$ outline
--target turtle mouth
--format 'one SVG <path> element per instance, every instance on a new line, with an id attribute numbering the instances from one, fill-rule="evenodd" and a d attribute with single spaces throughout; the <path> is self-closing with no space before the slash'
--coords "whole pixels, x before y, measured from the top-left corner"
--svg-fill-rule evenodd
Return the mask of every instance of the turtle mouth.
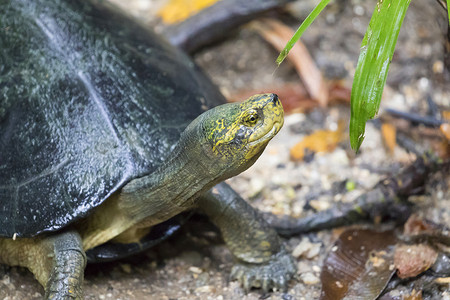
<path id="1" fill-rule="evenodd" d="M 259 138 L 258 138 L 255 140 L 248 143 L 250 144 L 248 144 L 250 147 L 267 142 L 273 138 L 278 132 L 281 128 L 283 124 L 280 122 L 276 121 L 268 132 Z"/>

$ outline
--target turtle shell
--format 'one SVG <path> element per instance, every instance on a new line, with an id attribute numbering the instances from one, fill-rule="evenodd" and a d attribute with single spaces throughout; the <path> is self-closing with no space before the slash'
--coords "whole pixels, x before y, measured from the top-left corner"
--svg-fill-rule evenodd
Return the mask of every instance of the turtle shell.
<path id="1" fill-rule="evenodd" d="M 86 1 L 63 0 L 15 0 L 17 1 L 0 1 L 0 237 L 30 237 L 46 231 L 55 231 L 84 216 L 130 180 L 152 172 L 169 156 L 181 133 L 189 123 L 206 109 L 225 102 L 218 90 L 187 56 L 144 27 L 104 4 Z"/>

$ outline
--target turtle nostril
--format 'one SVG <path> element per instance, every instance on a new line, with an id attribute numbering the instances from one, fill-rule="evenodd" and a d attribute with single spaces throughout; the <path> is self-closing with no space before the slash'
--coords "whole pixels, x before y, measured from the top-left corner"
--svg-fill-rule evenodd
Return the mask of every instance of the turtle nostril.
<path id="1" fill-rule="evenodd" d="M 273 104 L 277 104 L 279 100 L 277 95 L 276 94 L 272 94 L 272 100 Z"/>

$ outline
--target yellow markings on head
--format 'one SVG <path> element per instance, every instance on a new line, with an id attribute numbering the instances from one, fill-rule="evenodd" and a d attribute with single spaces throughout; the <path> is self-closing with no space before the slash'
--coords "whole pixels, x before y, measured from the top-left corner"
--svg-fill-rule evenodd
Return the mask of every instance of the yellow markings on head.
<path id="1" fill-rule="evenodd" d="M 222 119 L 218 119 L 220 120 L 216 120 L 217 128 L 217 130 L 221 130 L 220 131 L 225 129 L 224 120 Z"/>
<path id="2" fill-rule="evenodd" d="M 242 150 L 247 153 L 241 158 L 247 160 L 264 149 L 267 143 L 279 130 L 283 123 L 283 109 L 280 102 L 276 96 L 272 94 L 254 95 L 242 103 L 235 103 L 226 105 L 218 108 L 214 117 L 219 117 L 208 126 L 208 132 L 207 136 L 212 145 L 212 149 L 214 153 L 225 158 L 234 157 L 243 154 Z"/>
<path id="3" fill-rule="evenodd" d="M 234 139 L 236 133 L 240 126 L 241 125 L 235 122 L 234 122 L 227 126 L 224 119 L 222 118 L 217 120 L 216 121 L 216 126 L 210 133 L 210 139 L 214 141 L 213 150 L 216 154 L 218 152 L 218 148 L 223 144 L 226 144 L 230 142 Z M 237 120 L 239 120 L 240 116 L 239 116 Z"/>

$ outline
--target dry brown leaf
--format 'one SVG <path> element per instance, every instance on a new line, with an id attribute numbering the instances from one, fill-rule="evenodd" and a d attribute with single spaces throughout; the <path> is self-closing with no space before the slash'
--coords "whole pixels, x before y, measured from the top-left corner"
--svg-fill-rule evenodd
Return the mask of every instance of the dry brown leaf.
<path id="1" fill-rule="evenodd" d="M 440 158 L 445 159 L 446 159 L 450 158 L 450 141 L 445 139 L 442 140 L 436 143 L 432 144 L 434 150 Z"/>
<path id="2" fill-rule="evenodd" d="M 351 88 L 345 86 L 345 84 L 343 81 L 335 80 L 336 81 L 332 81 L 328 84 L 329 88 L 329 102 L 332 103 L 344 103 L 348 104 L 350 103 L 351 95 Z"/>
<path id="3" fill-rule="evenodd" d="M 278 95 L 283 105 L 285 113 L 307 112 L 316 107 L 318 107 L 319 103 L 310 97 L 304 86 L 300 82 L 296 83 L 291 82 L 257 89 L 242 90 L 238 91 L 227 97 L 228 102 L 237 102 L 247 98 L 255 94 L 264 93 L 274 93 Z M 351 89 L 344 86 L 343 82 L 335 81 L 328 85 L 329 89 L 329 104 L 338 104 L 342 103 L 349 104 Z"/>
<path id="4" fill-rule="evenodd" d="M 421 234 L 426 233 L 432 233 L 436 231 L 437 230 L 436 225 L 433 224 L 425 220 L 421 217 L 416 214 L 412 214 L 405 223 L 404 226 L 404 230 L 403 234 L 408 236 Z"/>
<path id="5" fill-rule="evenodd" d="M 396 128 L 391 124 L 387 123 L 383 123 L 381 127 L 381 131 L 383 139 L 383 143 L 386 148 L 387 148 L 388 152 L 392 155 L 396 146 Z"/>
<path id="6" fill-rule="evenodd" d="M 399 244 L 401 245 L 397 245 L 394 256 L 394 263 L 397 270 L 397 275 L 401 278 L 405 278 L 414 277 L 420 274 L 425 271 L 432 266 L 436 259 L 438 254 L 434 249 L 427 245 L 423 244 L 408 245 L 404 244 Z"/>
<path id="7" fill-rule="evenodd" d="M 306 137 L 301 141 L 291 148 L 290 155 L 292 160 L 303 160 L 305 153 L 307 149 L 315 153 L 322 152 L 330 152 L 334 150 L 337 146 L 340 141 L 344 138 L 344 126 L 343 122 L 339 122 L 338 128 L 336 131 L 324 130 L 319 130 Z"/>
<path id="8" fill-rule="evenodd" d="M 443 123 L 445 124 L 441 124 L 440 129 L 440 130 L 443 134 L 447 140 L 448 141 L 450 141 L 450 124 L 448 123 Z"/>
<path id="9" fill-rule="evenodd" d="M 450 121 L 450 110 L 445 110 L 447 111 L 442 111 L 442 118 L 445 120 Z"/>
<path id="10" fill-rule="evenodd" d="M 375 299 L 379 296 L 394 273 L 393 262 L 393 247 L 395 243 L 395 237 L 392 231 L 381 232 L 377 231 L 362 229 L 350 229 L 343 232 L 337 240 L 324 261 L 320 278 L 322 283 L 321 300 L 358 299 Z"/>
<path id="11" fill-rule="evenodd" d="M 264 93 L 273 93 L 277 94 L 282 103 L 283 107 L 285 113 L 290 113 L 303 112 L 308 111 L 318 106 L 318 103 L 309 97 L 308 94 L 304 88 L 300 83 L 295 84 L 293 83 L 286 83 L 282 85 L 269 86 L 263 89 L 249 90 L 241 90 L 226 98 L 228 102 L 235 102 L 242 101 L 242 99 L 246 99 L 255 94 Z"/>
<path id="12" fill-rule="evenodd" d="M 162 7 L 158 12 L 157 15 L 162 18 L 163 22 L 167 24 L 171 24 L 175 23 L 180 22 L 186 19 L 190 16 L 195 14 L 205 8 L 214 4 L 217 0 L 169 0 L 167 4 Z"/>
<path id="13" fill-rule="evenodd" d="M 317 100 L 321 106 L 325 107 L 328 102 L 328 89 L 320 71 L 316 65 L 304 44 L 299 41 L 295 45 L 290 52 L 287 58 L 293 63 L 307 90 L 311 97 Z M 291 28 L 276 20 L 269 19 L 265 19 L 260 21 L 253 21 L 250 26 L 250 27 L 256 31 L 278 51 L 282 51 L 284 47 L 291 37 L 293 36 L 294 32 Z"/>

